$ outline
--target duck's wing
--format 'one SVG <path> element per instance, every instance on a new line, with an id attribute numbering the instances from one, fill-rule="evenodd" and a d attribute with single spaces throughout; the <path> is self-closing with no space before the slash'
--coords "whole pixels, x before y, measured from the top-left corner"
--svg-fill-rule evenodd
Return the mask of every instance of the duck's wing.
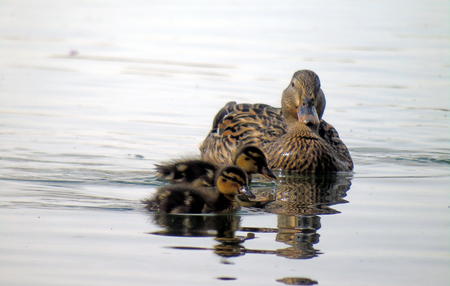
<path id="1" fill-rule="evenodd" d="M 353 169 L 353 162 L 350 153 L 348 149 L 342 140 L 341 140 L 337 131 L 332 125 L 328 123 L 324 120 L 321 120 L 319 128 L 319 134 L 336 152 L 337 157 L 342 163 L 346 167 L 343 169 L 348 169 L 349 171 Z"/>
<path id="2" fill-rule="evenodd" d="M 260 146 L 264 144 L 275 140 L 286 133 L 286 125 L 284 121 L 279 108 L 275 108 L 265 104 L 238 104 L 235 102 L 229 102 L 218 112 L 214 119 L 212 129 L 200 147 L 202 158 L 220 165 L 232 163 L 232 157 L 234 153 L 240 146 L 247 145 L 253 145 Z"/>

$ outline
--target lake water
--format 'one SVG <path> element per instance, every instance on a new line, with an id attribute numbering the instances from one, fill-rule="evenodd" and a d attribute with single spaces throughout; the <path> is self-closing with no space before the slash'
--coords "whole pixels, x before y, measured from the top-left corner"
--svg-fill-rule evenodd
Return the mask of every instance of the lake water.
<path id="1" fill-rule="evenodd" d="M 188 1 L 41 1 L 5 0 L 0 6 L 0 285 L 316 285 L 449 285 L 450 87 L 450 1 Z M 253 191 L 277 193 L 281 198 L 277 207 L 265 211 L 245 208 L 233 216 L 161 216 L 145 211 L 141 202 L 163 184 L 154 178 L 153 164 L 175 157 L 198 154 L 198 146 L 208 132 L 216 112 L 228 101 L 263 103 L 279 106 L 281 93 L 296 70 L 305 68 L 317 71 L 328 102 L 324 118 L 335 126 L 350 150 L 355 164 L 354 173 L 329 179 L 283 177 L 276 185 L 258 181 Z"/>

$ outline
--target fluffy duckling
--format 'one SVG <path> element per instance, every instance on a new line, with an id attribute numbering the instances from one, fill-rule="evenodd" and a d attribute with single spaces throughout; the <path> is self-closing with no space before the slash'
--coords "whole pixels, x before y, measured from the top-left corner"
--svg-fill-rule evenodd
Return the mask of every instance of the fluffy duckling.
<path id="1" fill-rule="evenodd" d="M 159 189 L 153 198 L 144 201 L 148 210 L 157 210 L 164 213 L 192 213 L 229 212 L 238 209 L 239 205 L 236 199 L 237 195 L 244 195 L 253 198 L 255 197 L 248 187 L 248 177 L 245 171 L 236 166 L 229 166 L 219 170 L 215 178 L 215 187 L 197 187 L 187 184 L 168 185 Z"/>
<path id="2" fill-rule="evenodd" d="M 216 165 L 204 160 L 181 160 L 166 164 L 159 164 L 155 165 L 158 176 L 173 183 L 190 183 L 196 186 L 213 186 L 216 173 L 218 169 Z M 237 150 L 232 160 L 232 164 L 237 166 L 244 170 L 249 177 L 249 181 L 250 183 L 252 174 L 260 174 L 267 178 L 272 180 L 277 178 L 270 169 L 269 170 L 265 154 L 256 146 L 247 145 Z"/>
<path id="3" fill-rule="evenodd" d="M 218 113 L 214 119 L 212 129 L 201 145 L 200 149 L 203 159 L 216 164 L 229 164 L 232 158 L 232 154 L 242 145 L 251 144 L 261 148 L 267 156 L 269 167 L 275 169 L 293 170 L 304 173 L 313 173 L 317 174 L 341 171 L 352 171 L 353 163 L 348 149 L 339 137 L 336 129 L 321 118 L 325 109 L 325 97 L 320 85 L 319 77 L 311 70 L 300 70 L 294 74 L 288 86 L 283 92 L 281 103 L 281 109 L 262 104 L 238 104 L 231 102 L 224 106 Z"/>
<path id="4" fill-rule="evenodd" d="M 218 168 L 214 164 L 198 159 L 193 159 L 191 160 L 181 160 L 163 164 L 155 164 L 156 169 L 156 173 L 159 178 L 166 180 L 172 183 L 189 183 L 196 187 L 209 186 L 213 186 L 216 172 Z"/>

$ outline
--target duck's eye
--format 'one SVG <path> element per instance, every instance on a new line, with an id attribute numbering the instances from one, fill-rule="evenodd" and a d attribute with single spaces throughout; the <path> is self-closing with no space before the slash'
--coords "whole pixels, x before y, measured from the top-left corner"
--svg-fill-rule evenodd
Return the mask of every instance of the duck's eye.
<path id="1" fill-rule="evenodd" d="M 294 82 L 291 82 L 291 86 L 294 87 L 295 87 L 295 86 Z"/>

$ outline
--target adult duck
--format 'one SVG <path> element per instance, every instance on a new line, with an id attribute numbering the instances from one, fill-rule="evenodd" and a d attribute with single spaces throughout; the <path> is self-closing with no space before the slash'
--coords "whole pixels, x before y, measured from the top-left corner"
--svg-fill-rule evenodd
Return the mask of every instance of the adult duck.
<path id="1" fill-rule="evenodd" d="M 322 119 L 326 103 L 325 96 L 321 88 L 319 77 L 311 70 L 300 70 L 294 74 L 288 86 L 283 92 L 281 102 L 281 109 L 263 104 L 238 104 L 234 102 L 227 103 L 217 114 L 214 119 L 212 128 L 200 147 L 201 154 L 203 159 L 218 164 L 231 164 L 232 155 L 240 146 L 249 144 L 260 147 L 267 156 L 269 167 L 273 169 L 293 170 L 303 173 L 310 173 L 319 174 L 342 171 L 352 171 L 353 163 L 349 151 L 340 138 L 335 128 Z"/>

